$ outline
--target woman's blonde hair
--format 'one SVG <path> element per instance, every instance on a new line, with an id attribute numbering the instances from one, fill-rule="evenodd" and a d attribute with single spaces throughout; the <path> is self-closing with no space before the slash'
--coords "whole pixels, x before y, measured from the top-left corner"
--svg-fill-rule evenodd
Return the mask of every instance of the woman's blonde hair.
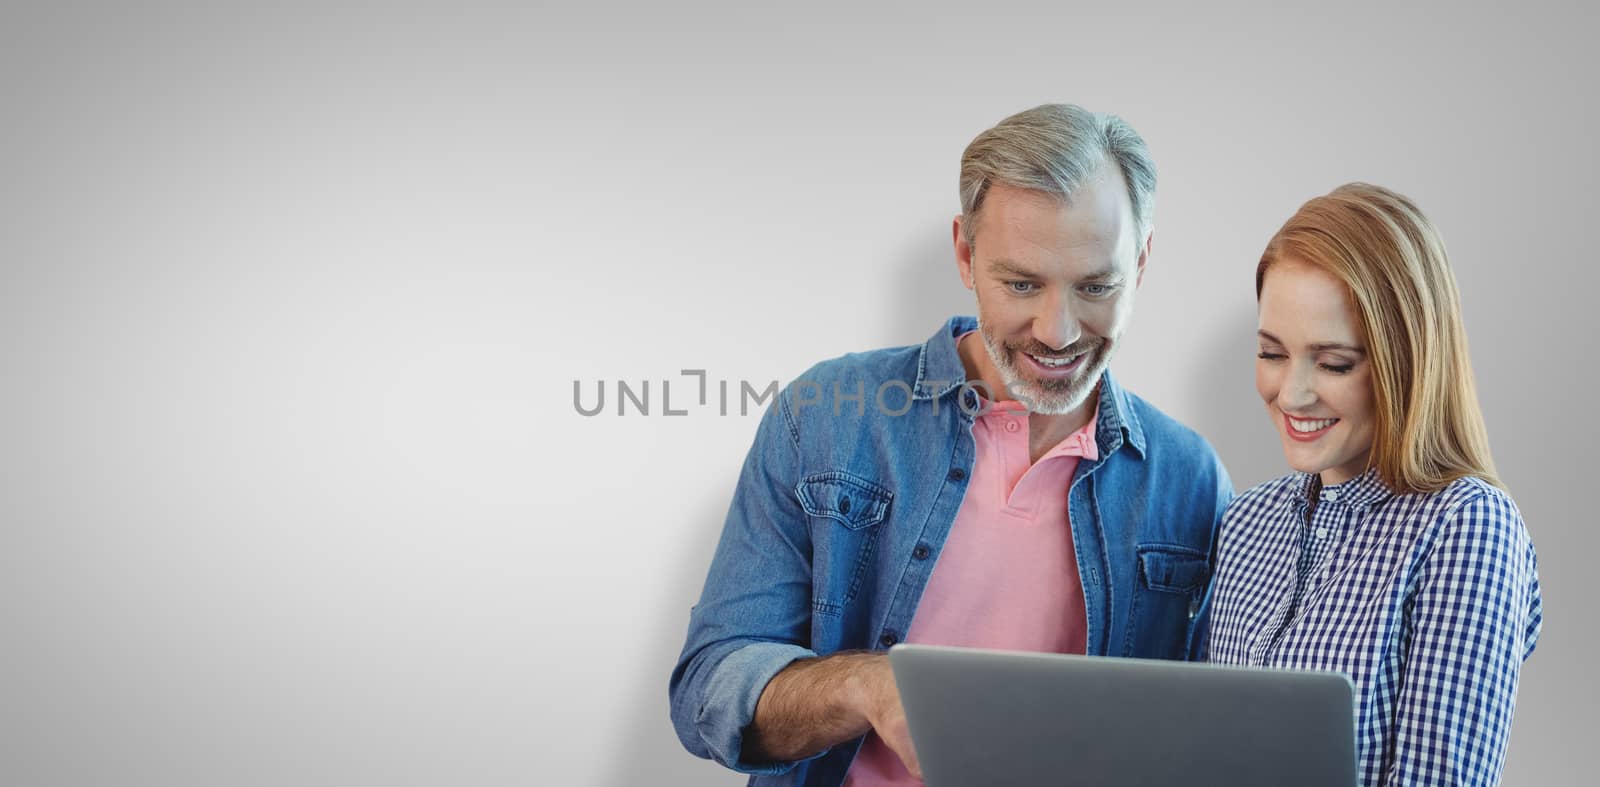
<path id="1" fill-rule="evenodd" d="M 1255 274 L 1258 301 L 1266 274 L 1275 263 L 1291 260 L 1320 268 L 1342 281 L 1350 292 L 1360 319 L 1373 379 L 1376 424 L 1370 466 L 1376 466 L 1384 483 L 1399 492 L 1437 491 L 1460 477 L 1475 476 L 1500 487 L 1473 379 L 1457 289 L 1440 234 L 1410 199 L 1387 189 L 1364 183 L 1350 183 L 1305 203 L 1268 243 Z"/>

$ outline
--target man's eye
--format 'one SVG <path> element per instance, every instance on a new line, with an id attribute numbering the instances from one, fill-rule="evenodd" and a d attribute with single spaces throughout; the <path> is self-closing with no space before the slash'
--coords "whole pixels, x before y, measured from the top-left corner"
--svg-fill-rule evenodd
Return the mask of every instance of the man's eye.
<path id="1" fill-rule="evenodd" d="M 1014 293 L 1021 294 L 1028 294 L 1036 290 L 1037 285 L 1031 282 L 1013 281 L 1006 284 Z"/>
<path id="2" fill-rule="evenodd" d="M 1099 297 L 1110 293 L 1114 289 L 1112 285 L 1100 284 L 1090 284 L 1082 287 L 1082 291 L 1086 294 L 1093 297 Z"/>

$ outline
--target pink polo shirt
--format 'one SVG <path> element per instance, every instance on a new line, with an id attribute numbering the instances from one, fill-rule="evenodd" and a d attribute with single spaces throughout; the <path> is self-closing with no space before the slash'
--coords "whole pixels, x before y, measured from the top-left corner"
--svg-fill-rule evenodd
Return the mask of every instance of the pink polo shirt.
<path id="1" fill-rule="evenodd" d="M 991 409 L 974 422 L 975 458 L 966 495 L 916 611 L 905 642 L 1038 652 L 1085 653 L 1086 611 L 1070 528 L 1067 494 L 1079 458 L 1098 459 L 1095 431 L 1098 409 L 1082 429 L 1070 434 L 1035 463 L 1030 463 L 1028 415 L 1019 402 L 986 403 Z M 872 732 L 851 765 L 845 787 L 922 784 L 910 776 L 896 755 Z"/>

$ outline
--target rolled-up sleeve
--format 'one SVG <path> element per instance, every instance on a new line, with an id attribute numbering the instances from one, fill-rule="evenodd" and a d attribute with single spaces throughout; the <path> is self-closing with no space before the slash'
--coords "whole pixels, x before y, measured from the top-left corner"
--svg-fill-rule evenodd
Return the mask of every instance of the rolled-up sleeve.
<path id="1" fill-rule="evenodd" d="M 757 702 L 770 679 L 794 660 L 818 655 L 809 648 L 811 625 L 811 546 L 807 519 L 798 501 L 799 445 L 786 387 L 764 415 L 745 462 L 699 602 L 692 608 L 685 645 L 670 679 L 669 690 L 672 720 L 678 737 L 688 751 L 746 774 L 780 774 L 792 768 L 794 763 L 750 762 L 742 754 L 743 732 L 753 719 Z"/>

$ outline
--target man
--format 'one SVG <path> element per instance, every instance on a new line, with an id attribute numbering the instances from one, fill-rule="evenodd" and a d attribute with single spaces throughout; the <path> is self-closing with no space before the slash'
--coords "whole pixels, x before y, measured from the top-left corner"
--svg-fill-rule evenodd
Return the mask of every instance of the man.
<path id="1" fill-rule="evenodd" d="M 978 319 L 955 317 L 923 344 L 846 356 L 819 364 L 782 391 L 759 425 L 671 685 L 672 719 L 687 749 L 747 774 L 759 785 L 915 784 L 920 772 L 884 650 L 898 642 L 1180 659 L 1194 649 L 1216 523 L 1233 492 L 1225 470 L 1207 442 L 1116 384 L 1107 367 L 1128 324 L 1150 252 L 1155 171 L 1144 142 L 1123 120 L 1068 105 L 1046 105 L 1015 115 L 977 137 L 962 155 L 961 208 L 952 229 L 961 282 L 976 294 Z"/>

